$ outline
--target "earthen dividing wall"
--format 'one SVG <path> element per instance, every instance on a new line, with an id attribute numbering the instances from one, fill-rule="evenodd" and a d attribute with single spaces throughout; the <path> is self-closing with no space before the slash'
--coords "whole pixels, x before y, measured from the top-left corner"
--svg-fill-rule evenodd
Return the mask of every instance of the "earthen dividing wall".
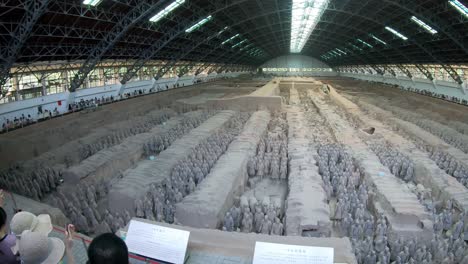
<path id="1" fill-rule="evenodd" d="M 359 109 L 357 105 L 342 96 L 331 87 L 330 97 L 334 102 L 341 106 L 351 115 L 365 125 L 376 128 L 375 135 L 379 135 L 390 143 L 402 153 L 411 158 L 415 165 L 415 175 L 416 181 L 425 187 L 431 189 L 433 197 L 437 200 L 445 202 L 451 199 L 456 207 L 461 211 L 468 211 L 468 190 L 459 182 L 453 177 L 449 175 L 442 170 L 430 159 L 428 155 L 417 148 L 413 143 L 396 133 L 388 129 L 381 123 L 371 118 Z"/>
<path id="2" fill-rule="evenodd" d="M 264 110 L 277 111 L 281 109 L 282 105 L 282 99 L 280 95 L 280 91 L 279 86 L 277 80 L 273 80 L 264 86 L 260 88 L 248 95 L 224 99 L 217 99 L 207 100 L 206 106 L 210 108 L 225 109 L 230 109 L 240 111 L 255 111 Z"/>
<path id="3" fill-rule="evenodd" d="M 355 133 L 361 133 L 352 128 L 347 121 L 342 118 L 326 103 L 322 100 L 317 88 L 317 92 L 309 91 L 309 95 L 321 114 L 327 121 L 339 142 L 347 146 L 349 151 L 358 162 L 364 171 L 367 182 L 375 191 L 375 197 L 371 198 L 375 209 L 379 213 L 383 213 L 389 221 L 392 231 L 404 236 L 417 236 L 423 239 L 429 239 L 431 234 L 432 226 L 429 215 L 420 203 L 415 194 L 410 191 L 403 181 L 397 178 L 384 166 L 380 162 L 378 158 L 359 138 Z"/>
<path id="4" fill-rule="evenodd" d="M 267 131 L 267 127 L 271 117 L 269 112 L 263 111 L 258 111 L 253 114 L 247 122 L 241 134 L 234 139 L 229 146 L 226 152 L 216 163 L 211 171 L 193 193 L 185 197 L 182 202 L 176 204 L 176 210 L 175 217 L 180 224 L 203 228 L 216 228 L 220 226 L 225 212 L 233 205 L 235 197 L 241 195 L 248 179 L 247 170 L 247 164 L 251 156 L 255 154 L 256 148 L 263 134 Z"/>
<path id="5" fill-rule="evenodd" d="M 160 135 L 169 131 L 181 123 L 186 118 L 190 118 L 201 111 L 187 113 L 174 117 L 160 125 L 153 128 L 150 132 L 135 135 L 124 140 L 121 144 L 102 150 L 83 161 L 79 164 L 70 168 L 63 172 L 63 175 L 66 183 L 77 183 L 81 180 L 91 179 L 93 181 L 98 181 L 102 179 L 109 179 L 126 170 L 137 163 L 142 157 L 144 150 L 143 148 L 144 144 L 154 137 Z"/>
<path id="6" fill-rule="evenodd" d="M 294 104 L 300 104 L 297 89 L 291 88 L 290 93 L 290 105 L 287 114 L 287 118 L 289 126 L 288 141 L 289 170 L 288 177 L 289 192 L 287 200 L 285 234 L 290 235 L 301 236 L 303 231 L 315 231 L 319 234 L 328 235 L 331 227 L 330 218 L 330 209 L 327 201 L 327 197 L 323 188 L 323 182 L 316 165 L 313 155 L 316 151 L 310 138 L 308 138 L 309 129 L 303 113 L 300 107 Z"/>
<path id="7" fill-rule="evenodd" d="M 193 149 L 199 145 L 204 140 L 208 138 L 226 124 L 237 112 L 227 110 L 221 112 L 210 118 L 201 125 L 180 139 L 176 140 L 170 147 L 158 155 L 155 160 L 145 160 L 138 163 L 137 167 L 125 171 L 122 179 L 111 188 L 108 197 L 110 211 L 116 211 L 133 210 L 135 200 L 147 193 L 150 184 L 160 182 L 169 177 L 174 166 L 189 155 Z"/>

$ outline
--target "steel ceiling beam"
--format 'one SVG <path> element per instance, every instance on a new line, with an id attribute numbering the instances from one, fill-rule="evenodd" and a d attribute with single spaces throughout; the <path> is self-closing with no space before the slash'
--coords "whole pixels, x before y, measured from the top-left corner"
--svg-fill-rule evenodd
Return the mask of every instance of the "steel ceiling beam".
<path id="1" fill-rule="evenodd" d="M 383 2 L 389 3 L 398 7 L 404 10 L 409 13 L 414 15 L 422 19 L 429 21 L 431 25 L 447 36 L 451 40 L 457 45 L 468 55 L 468 44 L 465 37 L 459 34 L 453 29 L 453 25 L 451 25 L 439 17 L 437 13 L 438 8 L 443 10 L 442 6 L 443 7 L 447 5 L 446 1 L 441 1 L 439 5 L 431 5 L 431 9 L 428 9 L 422 6 L 417 4 L 417 1 L 405 0 L 383 0 Z"/>
<path id="2" fill-rule="evenodd" d="M 7 46 L 1 49 L 0 54 L 0 84 L 1 96 L 3 97 L 6 92 L 3 88 L 10 76 L 10 70 L 24 45 L 31 33 L 34 26 L 38 20 L 46 10 L 49 2 L 48 0 L 30 0 L 23 3 L 24 7 L 25 13 L 20 23 L 11 34 L 11 38 Z"/>
<path id="3" fill-rule="evenodd" d="M 133 9 L 129 11 L 127 15 L 122 18 L 95 47 L 91 52 L 86 60 L 76 74 L 71 82 L 70 91 L 73 92 L 81 86 L 86 79 L 88 75 L 107 52 L 112 49 L 119 40 L 137 23 L 157 10 L 161 9 L 161 5 L 155 5 L 141 0 Z"/>

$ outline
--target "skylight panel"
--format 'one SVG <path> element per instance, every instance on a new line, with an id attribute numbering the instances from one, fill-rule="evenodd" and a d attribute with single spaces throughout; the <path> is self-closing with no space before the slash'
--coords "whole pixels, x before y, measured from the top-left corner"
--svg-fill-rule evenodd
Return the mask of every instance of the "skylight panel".
<path id="1" fill-rule="evenodd" d="M 371 34 L 370 35 L 371 37 L 377 41 L 385 45 L 387 45 L 387 43 L 386 42 Z"/>
<path id="2" fill-rule="evenodd" d="M 427 31 L 432 34 L 437 34 L 438 32 L 427 24 L 425 23 L 421 20 L 414 16 L 413 17 L 412 15 L 411 20 Z"/>
<path id="3" fill-rule="evenodd" d="M 292 0 L 293 4 L 292 6 L 291 37 L 290 49 L 291 53 L 300 53 L 308 40 L 315 27 L 319 21 L 321 16 L 328 6 L 329 0 Z"/>
<path id="4" fill-rule="evenodd" d="M 407 39 L 408 41 L 408 38 L 400 33 L 394 29 L 390 27 L 389 28 L 388 26 L 384 28 L 398 37 L 406 41 Z"/>
<path id="5" fill-rule="evenodd" d="M 449 0 L 449 4 L 453 6 L 455 8 L 463 15 L 467 18 L 468 18 L 468 7 L 467 7 L 460 2 L 461 1 L 455 0 Z"/>
<path id="6" fill-rule="evenodd" d="M 185 1 L 186 0 L 176 0 L 170 4 L 165 8 L 158 13 L 149 20 L 152 22 L 157 22 L 159 21 L 177 8 L 182 5 Z"/>
<path id="7" fill-rule="evenodd" d="M 212 16 L 210 14 L 209 16 L 201 20 L 189 28 L 184 32 L 189 33 L 190 33 L 198 29 L 211 20 L 212 20 Z"/>
<path id="8" fill-rule="evenodd" d="M 92 6 L 96 6 L 103 0 L 84 0 L 83 3 L 83 4 Z"/>
<path id="9" fill-rule="evenodd" d="M 360 39 L 357 39 L 357 41 L 369 47 L 369 48 L 373 48 L 374 47 L 370 44 Z"/>

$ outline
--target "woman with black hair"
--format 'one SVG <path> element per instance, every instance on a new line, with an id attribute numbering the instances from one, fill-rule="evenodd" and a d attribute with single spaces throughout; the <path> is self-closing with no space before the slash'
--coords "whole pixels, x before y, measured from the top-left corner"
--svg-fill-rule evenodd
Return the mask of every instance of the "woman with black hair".
<path id="1" fill-rule="evenodd" d="M 105 233 L 93 239 L 88 249 L 88 264 L 129 264 L 128 254 L 128 250 L 126 245 L 124 241 L 120 238 L 114 234 L 110 233 Z"/>
<path id="2" fill-rule="evenodd" d="M 16 244 L 16 239 L 15 235 L 8 234 L 7 229 L 8 225 L 7 224 L 7 215 L 5 211 L 2 206 L 4 201 L 3 190 L 0 190 L 0 263 L 5 264 L 19 264 L 20 262 L 19 257 L 13 253 L 12 249 Z"/>

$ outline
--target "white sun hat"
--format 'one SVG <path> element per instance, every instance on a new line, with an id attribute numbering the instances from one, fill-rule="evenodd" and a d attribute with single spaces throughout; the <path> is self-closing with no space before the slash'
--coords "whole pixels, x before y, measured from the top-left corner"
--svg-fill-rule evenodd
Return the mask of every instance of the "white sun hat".
<path id="1" fill-rule="evenodd" d="M 50 216 L 47 214 L 42 214 L 37 216 L 29 212 L 22 211 L 15 214 L 12 219 L 10 223 L 10 227 L 12 232 L 20 239 L 23 231 L 28 230 L 35 232 L 39 232 L 44 234 L 47 236 L 53 229 Z"/>
<path id="2" fill-rule="evenodd" d="M 21 234 L 22 239 L 17 242 L 21 260 L 23 264 L 56 264 L 60 262 L 64 255 L 65 251 L 65 246 L 62 240 L 58 239 L 60 238 L 48 237 L 45 233 L 34 232 L 27 230 Z"/>

